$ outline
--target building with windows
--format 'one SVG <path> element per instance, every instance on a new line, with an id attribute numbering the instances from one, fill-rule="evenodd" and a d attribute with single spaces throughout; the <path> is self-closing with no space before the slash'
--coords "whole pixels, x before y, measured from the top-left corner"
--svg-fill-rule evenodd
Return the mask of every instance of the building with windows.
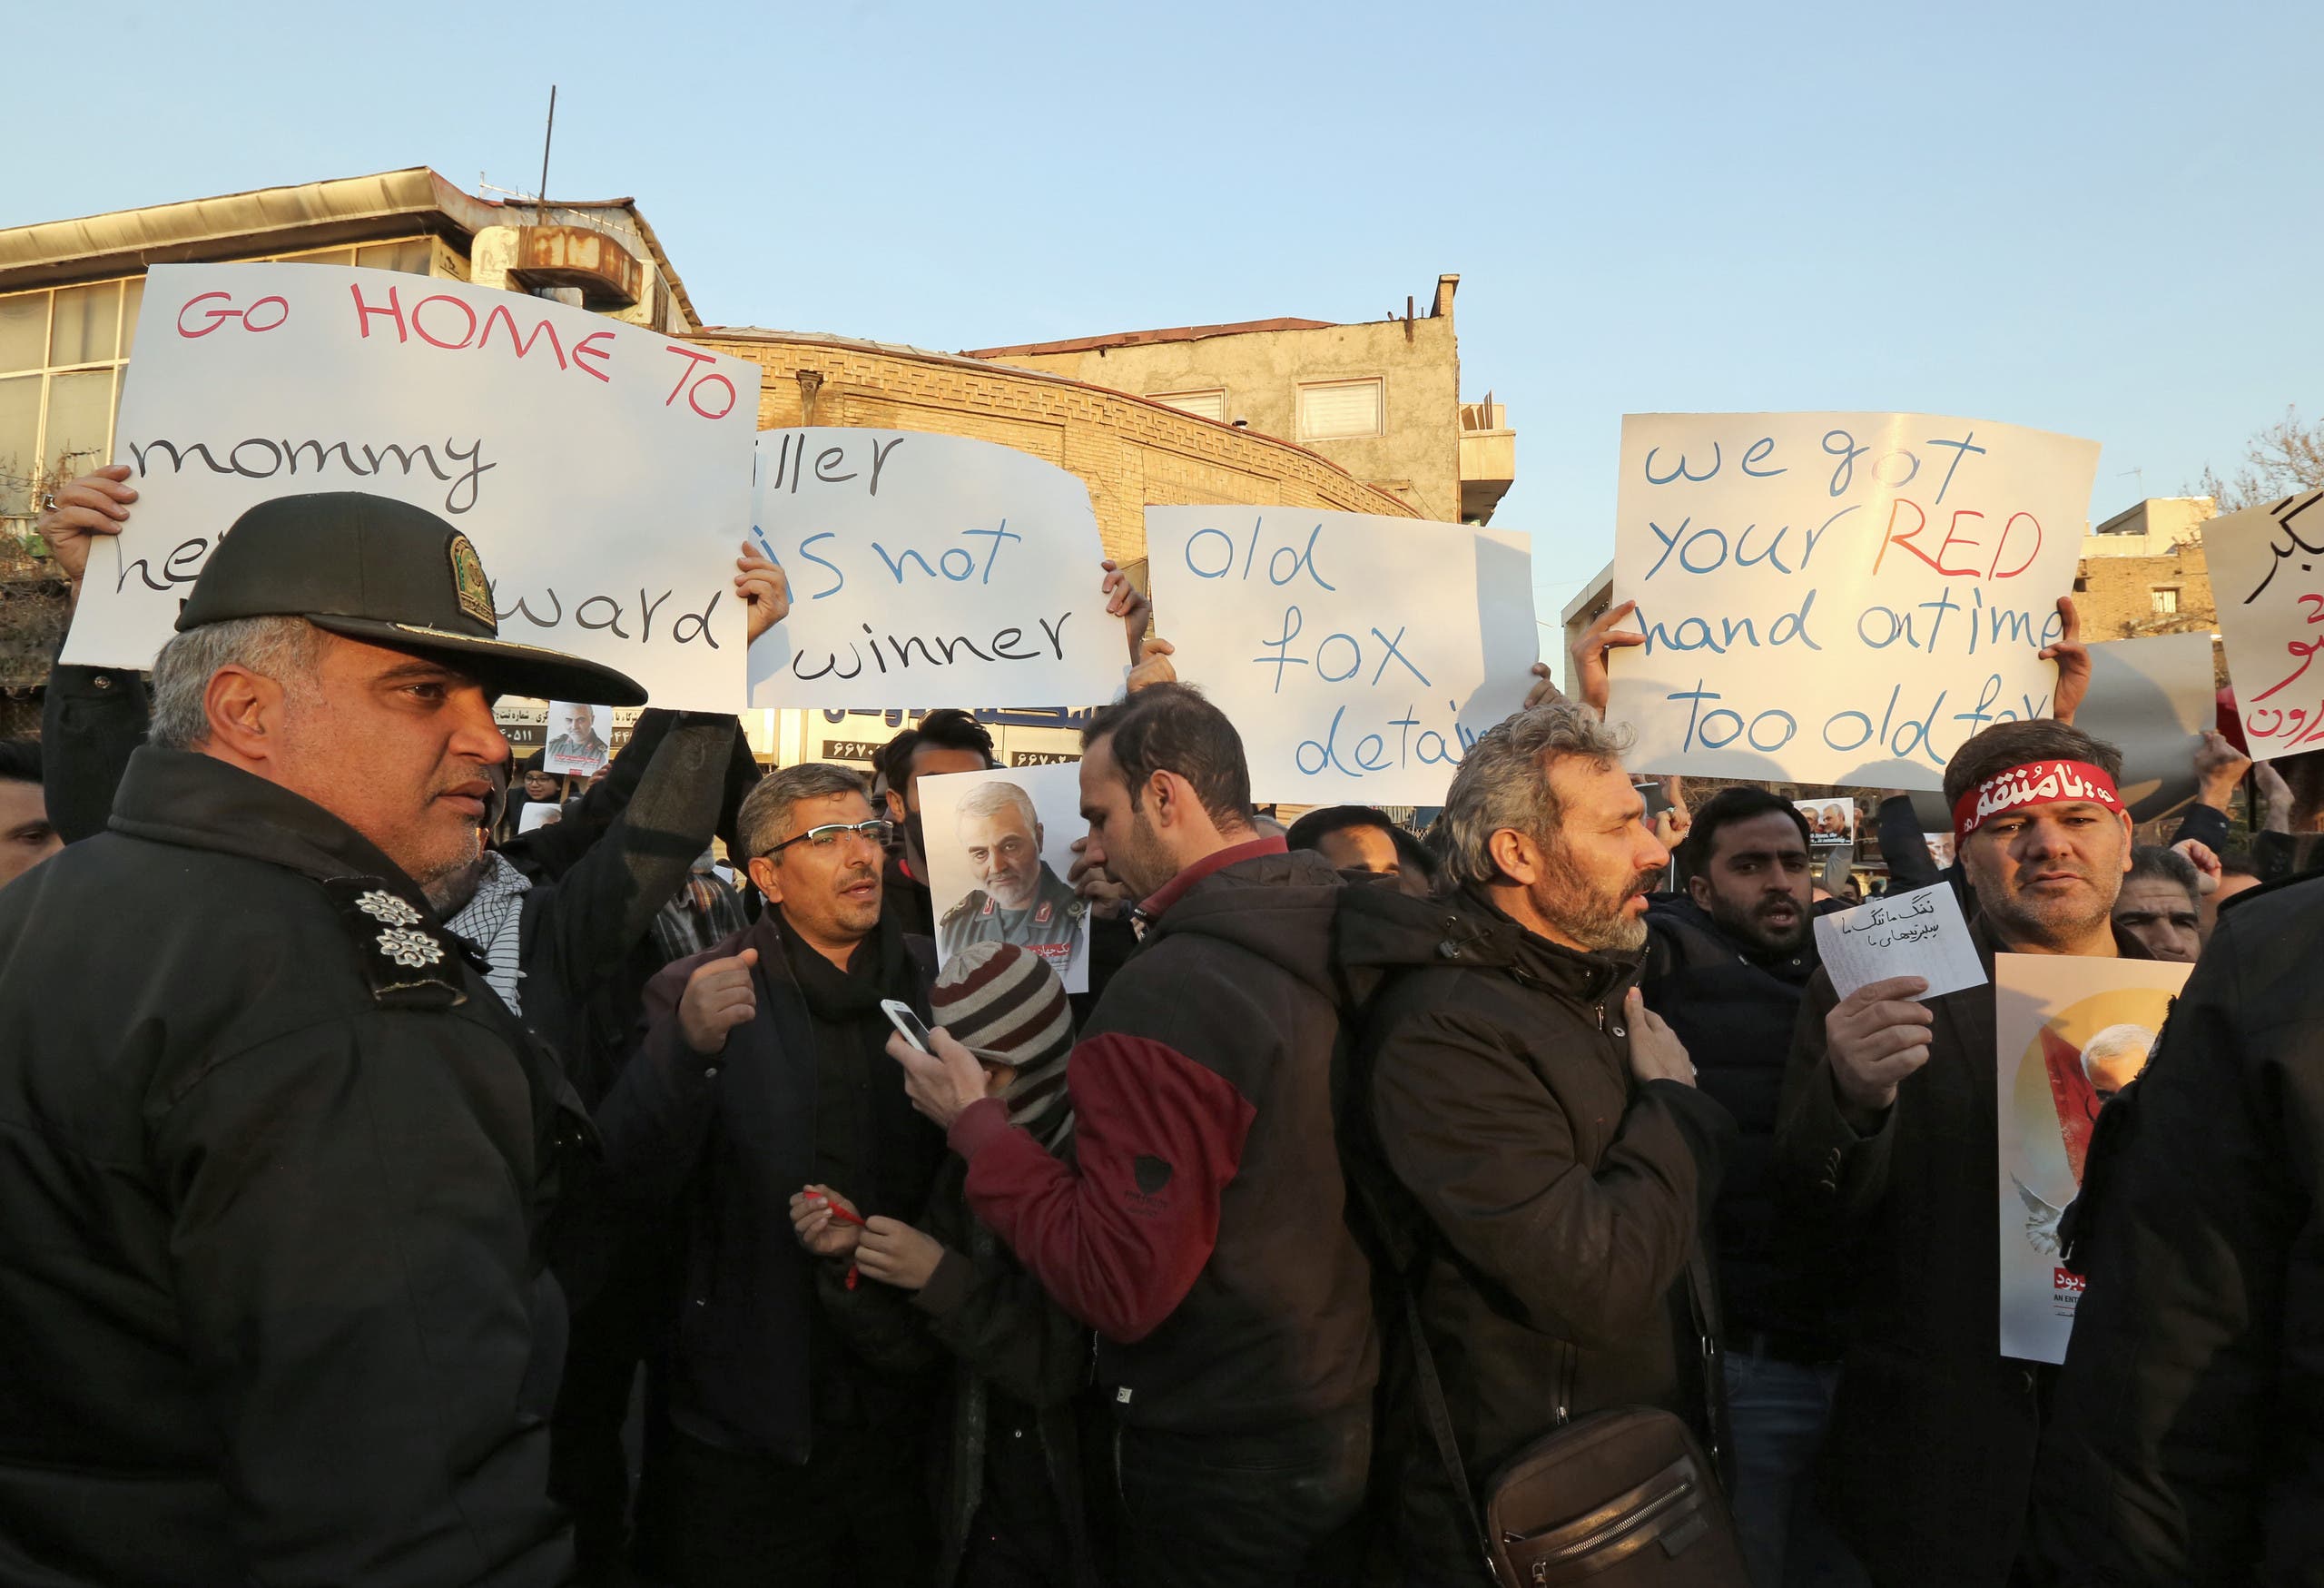
<path id="1" fill-rule="evenodd" d="M 970 358 L 1071 377 L 1088 384 L 1137 395 L 1206 419 L 1282 439 L 1310 449 L 1429 519 L 1483 524 L 1513 482 L 1515 443 L 1502 406 L 1492 399 L 1462 403 L 1452 310 L 1459 276 L 1441 275 L 1426 316 L 1416 316 L 1410 298 L 1403 316 L 1349 324 L 1293 318 L 1176 328 L 970 350 Z"/>
<path id="2" fill-rule="evenodd" d="M 853 425 L 958 434 L 1019 448 L 1080 476 L 1089 487 L 1106 549 L 1143 583 L 1144 508 L 1150 505 L 1251 503 L 1482 521 L 1513 478 L 1513 441 L 1498 402 L 1460 403 L 1451 305 L 1457 277 L 1443 277 L 1429 315 L 1343 327 L 1308 320 L 1093 340 L 1085 368 L 1041 348 L 952 354 L 828 334 L 704 325 L 663 245 L 631 199 L 588 202 L 479 199 L 423 167 L 0 230 L 0 734 L 37 728 L 36 692 L 63 629 L 63 591 L 30 532 L 39 492 L 112 458 L 113 425 L 149 264 L 188 261 L 305 261 L 389 269 L 536 293 L 717 348 L 763 367 L 760 427 Z M 871 730 L 854 719 L 811 722 L 754 724 L 762 753 L 802 755 L 855 743 Z M 1026 755 L 1062 755 L 1070 732 L 1033 720 L 1000 724 Z"/>

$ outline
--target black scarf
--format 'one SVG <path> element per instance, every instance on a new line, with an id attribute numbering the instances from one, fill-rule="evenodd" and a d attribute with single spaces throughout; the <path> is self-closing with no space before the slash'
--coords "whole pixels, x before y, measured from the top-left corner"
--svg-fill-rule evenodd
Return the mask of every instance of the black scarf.
<path id="1" fill-rule="evenodd" d="M 790 973 L 816 1021 L 842 1026 L 871 1015 L 882 1021 L 878 1006 L 884 998 L 904 1001 L 927 1019 L 926 998 L 904 944 L 901 924 L 883 912 L 872 933 L 856 946 L 843 972 L 792 928 L 776 905 L 781 937 Z"/>

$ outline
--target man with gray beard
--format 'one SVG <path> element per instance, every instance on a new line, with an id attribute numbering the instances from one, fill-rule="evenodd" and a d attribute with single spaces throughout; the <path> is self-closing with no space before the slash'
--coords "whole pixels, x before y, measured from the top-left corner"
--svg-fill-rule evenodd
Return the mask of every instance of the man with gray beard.
<path id="1" fill-rule="evenodd" d="M 1637 990 L 1648 897 L 1669 862 L 1620 761 L 1623 743 L 1585 708 L 1560 701 L 1523 712 L 1485 734 L 1463 758 L 1444 805 L 1450 875 L 1458 883 L 1391 970 L 1359 1040 L 1355 1072 L 1368 1078 L 1374 1144 L 1420 1228 L 1415 1297 L 1432 1355 L 1448 1366 L 1444 1388 L 1463 1466 L 1474 1481 L 1570 1419 L 1619 1406 L 1659 1405 L 1708 1430 L 1707 1343 L 1687 1329 L 1686 1280 L 1732 1120 L 1697 1088 L 1685 1048 Z M 1474 1495 L 1457 1494 L 1416 1404 L 1392 1406 L 1381 1443 L 1395 1452 L 1393 1545 L 1404 1583 L 1468 1583 L 1476 1577 Z M 1388 965 L 1392 953 L 1371 954 L 1344 933 L 1348 960 Z"/>

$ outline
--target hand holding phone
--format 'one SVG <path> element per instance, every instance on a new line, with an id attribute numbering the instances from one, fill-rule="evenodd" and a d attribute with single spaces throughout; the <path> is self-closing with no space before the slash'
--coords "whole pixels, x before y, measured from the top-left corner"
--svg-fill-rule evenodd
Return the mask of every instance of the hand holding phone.
<path id="1" fill-rule="evenodd" d="M 905 1040 L 923 1053 L 933 1053 L 932 1041 L 928 1029 L 910 1005 L 896 1000 L 882 1000 L 881 1007 L 894 1027 Z"/>

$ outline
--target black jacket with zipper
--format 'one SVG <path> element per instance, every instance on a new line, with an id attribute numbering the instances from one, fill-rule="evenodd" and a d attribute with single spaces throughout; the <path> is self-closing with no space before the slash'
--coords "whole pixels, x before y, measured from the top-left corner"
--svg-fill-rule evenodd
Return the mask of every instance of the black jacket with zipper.
<path id="1" fill-rule="evenodd" d="M 949 1360 L 954 1367 L 952 1421 L 940 1471 L 942 1556 L 934 1582 L 941 1588 L 956 1582 L 984 1509 L 994 1500 L 1011 1516 L 1041 1518 L 1065 1544 L 1064 1576 L 1078 1588 L 1098 1588 L 1111 1578 L 1102 1564 L 1088 1502 L 1093 1458 L 1106 1450 L 1104 1407 L 1090 1396 L 1094 1356 L 1091 1332 L 1062 1311 L 965 1204 L 966 1164 L 953 1157 L 941 1169 L 919 1228 L 946 1248 L 925 1287 L 911 1294 L 864 1278 L 850 1288 L 842 1261 L 820 1264 L 819 1287 L 824 1307 L 860 1355 L 888 1372 L 921 1373 Z M 1030 1423 L 1040 1447 L 1037 1460 L 994 1448 L 994 1430 Z M 1039 1536 L 1012 1540 L 1020 1550 L 1042 1543 Z"/>
<path id="2" fill-rule="evenodd" d="M 1342 910 L 1341 958 L 1348 968 L 1393 967 L 1368 1006 L 1352 1073 L 1367 1089 L 1375 1149 L 1426 1228 L 1415 1266 L 1419 1308 L 1471 1483 L 1479 1485 L 1521 1448 L 1571 1418 L 1621 1406 L 1651 1405 L 1681 1415 L 1707 1434 L 1718 1392 L 1716 1356 L 1706 1360 L 1700 1338 L 1717 1334 L 1715 1316 L 1696 1322 L 1687 1283 L 1734 1124 L 1720 1105 L 1686 1083 L 1632 1078 L 1622 1001 L 1638 971 L 1630 959 L 1570 951 L 1527 931 L 1473 891 L 1413 911 L 1383 889 L 1349 889 Z M 1452 1484 L 1407 1386 L 1388 1413 L 1399 1554 L 1415 1580 L 1468 1580 L 1474 1573 L 1473 1524 L 1453 1505 Z"/>
<path id="3" fill-rule="evenodd" d="M 107 833 L 74 844 L 0 893 L 0 1582 L 38 1587 L 245 1583 L 545 1585 L 565 1581 L 571 1551 L 547 1492 L 547 1423 L 565 1341 L 564 1308 L 537 1238 L 563 1158 L 588 1127 L 552 1055 L 514 1022 L 390 860 L 323 807 L 206 755 L 143 748 L 130 760 Z"/>

